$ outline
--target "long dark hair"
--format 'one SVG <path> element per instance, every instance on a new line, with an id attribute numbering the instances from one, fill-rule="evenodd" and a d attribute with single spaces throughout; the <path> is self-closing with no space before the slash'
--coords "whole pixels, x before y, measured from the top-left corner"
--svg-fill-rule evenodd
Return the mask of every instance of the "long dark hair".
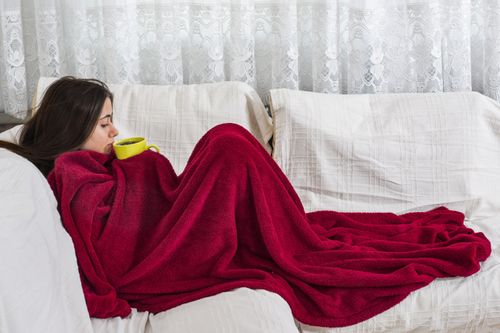
<path id="1" fill-rule="evenodd" d="M 65 152 L 79 149 L 93 132 L 97 123 L 106 98 L 113 100 L 113 96 L 106 84 L 96 79 L 83 79 L 67 76 L 59 79 L 48 87 L 38 107 L 34 111 L 34 115 L 23 125 L 18 145 L 0 140 L 0 148 L 5 148 L 29 160 L 46 176 L 52 170 L 56 157 Z"/>

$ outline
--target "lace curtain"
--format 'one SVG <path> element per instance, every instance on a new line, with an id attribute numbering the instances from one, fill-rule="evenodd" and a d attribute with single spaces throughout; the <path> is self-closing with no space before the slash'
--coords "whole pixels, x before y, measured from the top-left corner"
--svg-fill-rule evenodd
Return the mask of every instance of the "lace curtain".
<path id="1" fill-rule="evenodd" d="M 281 0 L 147 0 L 138 1 L 102 0 L 0 0 L 0 108 L 20 119 L 26 116 L 38 77 L 69 75 L 98 78 L 111 83 L 182 84 L 235 80 L 247 82 L 265 98 L 269 89 L 278 87 L 334 93 L 423 92 L 475 90 L 500 101 L 500 0 L 297 0 L 293 1 Z"/>

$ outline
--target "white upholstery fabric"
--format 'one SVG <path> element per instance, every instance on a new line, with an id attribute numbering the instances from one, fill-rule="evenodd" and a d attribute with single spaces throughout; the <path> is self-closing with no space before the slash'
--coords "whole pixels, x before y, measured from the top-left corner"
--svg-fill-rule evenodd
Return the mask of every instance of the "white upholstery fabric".
<path id="1" fill-rule="evenodd" d="M 482 266 L 481 272 L 471 277 L 443 279 L 413 293 L 401 303 L 378 316 L 354 326 L 338 329 L 324 329 L 301 325 L 302 332 L 444 332 L 453 331 L 492 332 L 500 328 L 500 207 L 500 104 L 477 93 L 397 94 L 365 95 L 336 95 L 283 90 L 271 90 L 271 106 L 275 131 L 273 157 L 282 168 L 298 192 L 307 210 L 374 211 L 390 211 L 398 213 L 427 210 L 440 205 L 465 212 L 467 225 L 475 230 L 484 232 L 492 243 L 493 253 Z"/>

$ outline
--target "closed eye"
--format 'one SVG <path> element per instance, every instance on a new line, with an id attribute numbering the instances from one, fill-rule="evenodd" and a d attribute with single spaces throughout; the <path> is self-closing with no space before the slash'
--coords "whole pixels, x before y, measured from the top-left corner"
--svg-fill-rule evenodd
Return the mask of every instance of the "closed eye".
<path id="1" fill-rule="evenodd" d="M 105 124 L 101 124 L 101 127 L 105 128 L 106 127 L 111 123 L 112 123 L 113 118 L 113 114 L 109 114 L 99 119 L 100 121 L 104 121 L 105 119 L 106 123 Z"/>

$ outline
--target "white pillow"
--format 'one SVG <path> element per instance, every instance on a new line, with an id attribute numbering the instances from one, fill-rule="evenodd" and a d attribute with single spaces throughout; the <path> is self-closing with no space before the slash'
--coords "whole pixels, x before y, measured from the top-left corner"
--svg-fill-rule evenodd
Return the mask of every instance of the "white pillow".
<path id="1" fill-rule="evenodd" d="M 500 105 L 491 99 L 475 92 L 451 93 L 347 95 L 323 94 L 280 89 L 271 91 L 271 105 L 275 130 L 273 156 L 292 182 L 307 210 L 329 209 L 343 211 L 388 211 L 401 213 L 407 211 L 426 210 L 441 204 L 465 212 L 468 217 L 485 217 L 499 215 L 500 211 L 500 119 Z"/>
<path id="2" fill-rule="evenodd" d="M 206 131 L 218 124 L 231 122 L 236 123 L 246 128 L 260 141 L 267 151 L 272 151 L 269 142 L 272 136 L 272 126 L 271 121 L 260 98 L 253 88 L 246 83 L 238 82 L 221 82 L 216 83 L 185 85 L 160 85 L 112 84 L 108 85 L 114 96 L 114 121 L 120 132 L 119 138 L 134 136 L 145 136 L 149 142 L 158 145 L 162 153 L 169 159 L 177 173 L 182 171 L 196 143 Z M 46 89 L 57 78 L 45 78 L 41 77 L 37 89 L 37 101 L 39 101 Z"/>
<path id="3" fill-rule="evenodd" d="M 283 298 L 276 294 L 265 290 L 253 290 L 246 288 L 239 288 L 234 290 L 222 293 L 178 306 L 172 309 L 155 314 L 150 314 L 147 333 L 196 333 L 200 332 L 209 333 L 229 332 L 234 333 L 298 333 L 299 331 L 294 320 L 290 307 Z"/>
<path id="4" fill-rule="evenodd" d="M 34 165 L 23 158 L 5 149 L 0 149 L 0 263 L 1 270 L 0 279 L 0 332 L 93 332 L 85 303 L 77 266 L 75 253 L 71 239 L 62 226 L 57 209 L 57 203 L 46 180 Z"/>
<path id="5" fill-rule="evenodd" d="M 0 140 L 10 142 L 17 143 L 19 140 L 20 132 L 23 126 L 24 125 L 17 125 L 7 130 L 0 133 Z"/>

